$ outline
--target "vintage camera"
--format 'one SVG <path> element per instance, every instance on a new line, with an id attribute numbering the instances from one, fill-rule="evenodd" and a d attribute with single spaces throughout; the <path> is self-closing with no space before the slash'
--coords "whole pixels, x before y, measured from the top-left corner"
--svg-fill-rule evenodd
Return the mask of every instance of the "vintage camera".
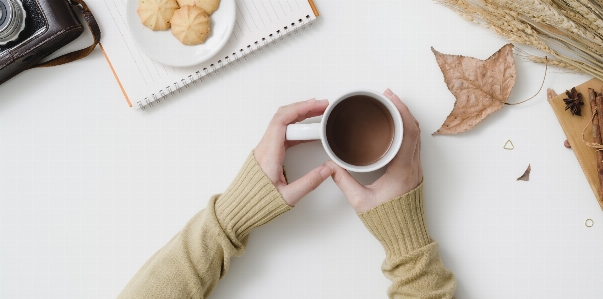
<path id="1" fill-rule="evenodd" d="M 23 71 L 36 66 L 44 58 L 75 39 L 85 30 L 73 9 L 79 1 L 69 0 L 0 0 L 0 85 L 4 82 Z"/>

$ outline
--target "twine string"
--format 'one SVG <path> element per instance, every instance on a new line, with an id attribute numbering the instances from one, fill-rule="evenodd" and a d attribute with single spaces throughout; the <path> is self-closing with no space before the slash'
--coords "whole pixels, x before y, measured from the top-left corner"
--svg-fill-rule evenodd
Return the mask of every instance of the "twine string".
<path id="1" fill-rule="evenodd" d="M 506 102 L 503 104 L 508 105 L 516 105 L 521 104 L 530 100 L 534 98 L 539 94 L 542 89 L 545 82 L 548 68 L 548 59 L 546 55 L 545 58 L 545 70 L 543 80 L 539 89 L 536 94 L 535 94 L 531 97 L 527 99 L 517 103 L 508 103 Z"/>

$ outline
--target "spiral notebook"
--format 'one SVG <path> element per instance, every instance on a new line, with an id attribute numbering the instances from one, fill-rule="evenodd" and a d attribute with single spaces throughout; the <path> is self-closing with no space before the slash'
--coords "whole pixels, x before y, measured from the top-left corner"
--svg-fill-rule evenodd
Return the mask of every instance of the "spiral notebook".
<path id="1" fill-rule="evenodd" d="M 106 0 L 102 1 L 90 1 L 89 5 L 99 22 L 102 33 L 102 42 L 100 46 L 129 106 L 139 109 L 149 109 L 163 100 L 175 97 L 185 88 L 200 88 L 201 84 L 210 81 L 212 74 L 229 65 L 235 65 L 251 58 L 256 51 L 260 53 L 263 47 L 278 47 L 278 42 L 288 36 L 291 37 L 305 30 L 319 14 L 312 0 L 236 0 L 237 8 L 235 29 L 229 40 L 221 51 L 208 61 L 196 66 L 180 68 L 167 66 L 152 60 L 146 56 L 137 48 L 128 28 L 125 14 L 127 0 Z"/>

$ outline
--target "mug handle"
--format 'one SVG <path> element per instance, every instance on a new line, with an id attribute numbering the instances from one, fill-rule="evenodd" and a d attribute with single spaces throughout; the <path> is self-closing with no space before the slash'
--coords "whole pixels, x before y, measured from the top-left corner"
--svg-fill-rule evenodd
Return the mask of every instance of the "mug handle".
<path id="1" fill-rule="evenodd" d="M 308 124 L 291 124 L 287 126 L 286 133 L 286 140 L 316 140 L 321 139 L 320 132 L 321 127 L 321 123 L 312 123 Z"/>

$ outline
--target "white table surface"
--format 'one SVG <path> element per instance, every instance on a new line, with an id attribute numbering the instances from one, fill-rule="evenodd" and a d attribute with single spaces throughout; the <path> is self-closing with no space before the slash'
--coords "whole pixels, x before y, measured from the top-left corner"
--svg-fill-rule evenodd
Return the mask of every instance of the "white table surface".
<path id="1" fill-rule="evenodd" d="M 99 48 L 86 59 L 63 66 L 29 71 L 0 86 L 0 298 L 114 298 L 145 261 L 164 244 L 198 211 L 204 208 L 210 196 L 225 189 L 263 133 L 276 107 L 309 98 L 333 98 L 351 88 L 391 89 L 402 97 L 421 124 L 427 219 L 432 238 L 438 241 L 443 262 L 457 275 L 457 298 L 601 298 L 603 291 L 603 215 L 572 151 L 563 147 L 564 135 L 543 91 L 535 99 L 518 106 L 506 106 L 471 131 L 454 136 L 433 136 L 453 107 L 454 98 L 448 90 L 430 49 L 433 45 L 439 52 L 487 58 L 507 42 L 503 38 L 468 22 L 433 1 L 347 1 L 316 0 L 321 16 L 311 29 L 214 78 L 203 85 L 142 112 L 128 107 Z M 337 187 L 329 180 L 304 199 L 295 209 L 252 233 L 246 255 L 234 259 L 230 270 L 210 298 L 385 298 L 389 282 L 379 270 L 385 255 L 380 245 L 366 230 Z M 318 142 L 299 146 L 288 151 L 285 163 L 290 179 L 295 179 L 328 159 Z M 516 55 L 518 79 L 509 101 L 517 103 L 538 91 L 545 67 L 528 62 Z M 561 92 L 590 78 L 550 68 L 544 85 Z M 533 171 L 529 182 L 515 181 L 531 163 Z M 88 33 L 64 51 L 85 45 L 91 39 Z M 378 174 L 356 176 L 365 183 L 375 179 Z M 516 145 L 512 152 L 502 148 L 508 138 Z M 583 224 L 587 218 L 594 219 L 594 227 L 588 228 Z"/>

